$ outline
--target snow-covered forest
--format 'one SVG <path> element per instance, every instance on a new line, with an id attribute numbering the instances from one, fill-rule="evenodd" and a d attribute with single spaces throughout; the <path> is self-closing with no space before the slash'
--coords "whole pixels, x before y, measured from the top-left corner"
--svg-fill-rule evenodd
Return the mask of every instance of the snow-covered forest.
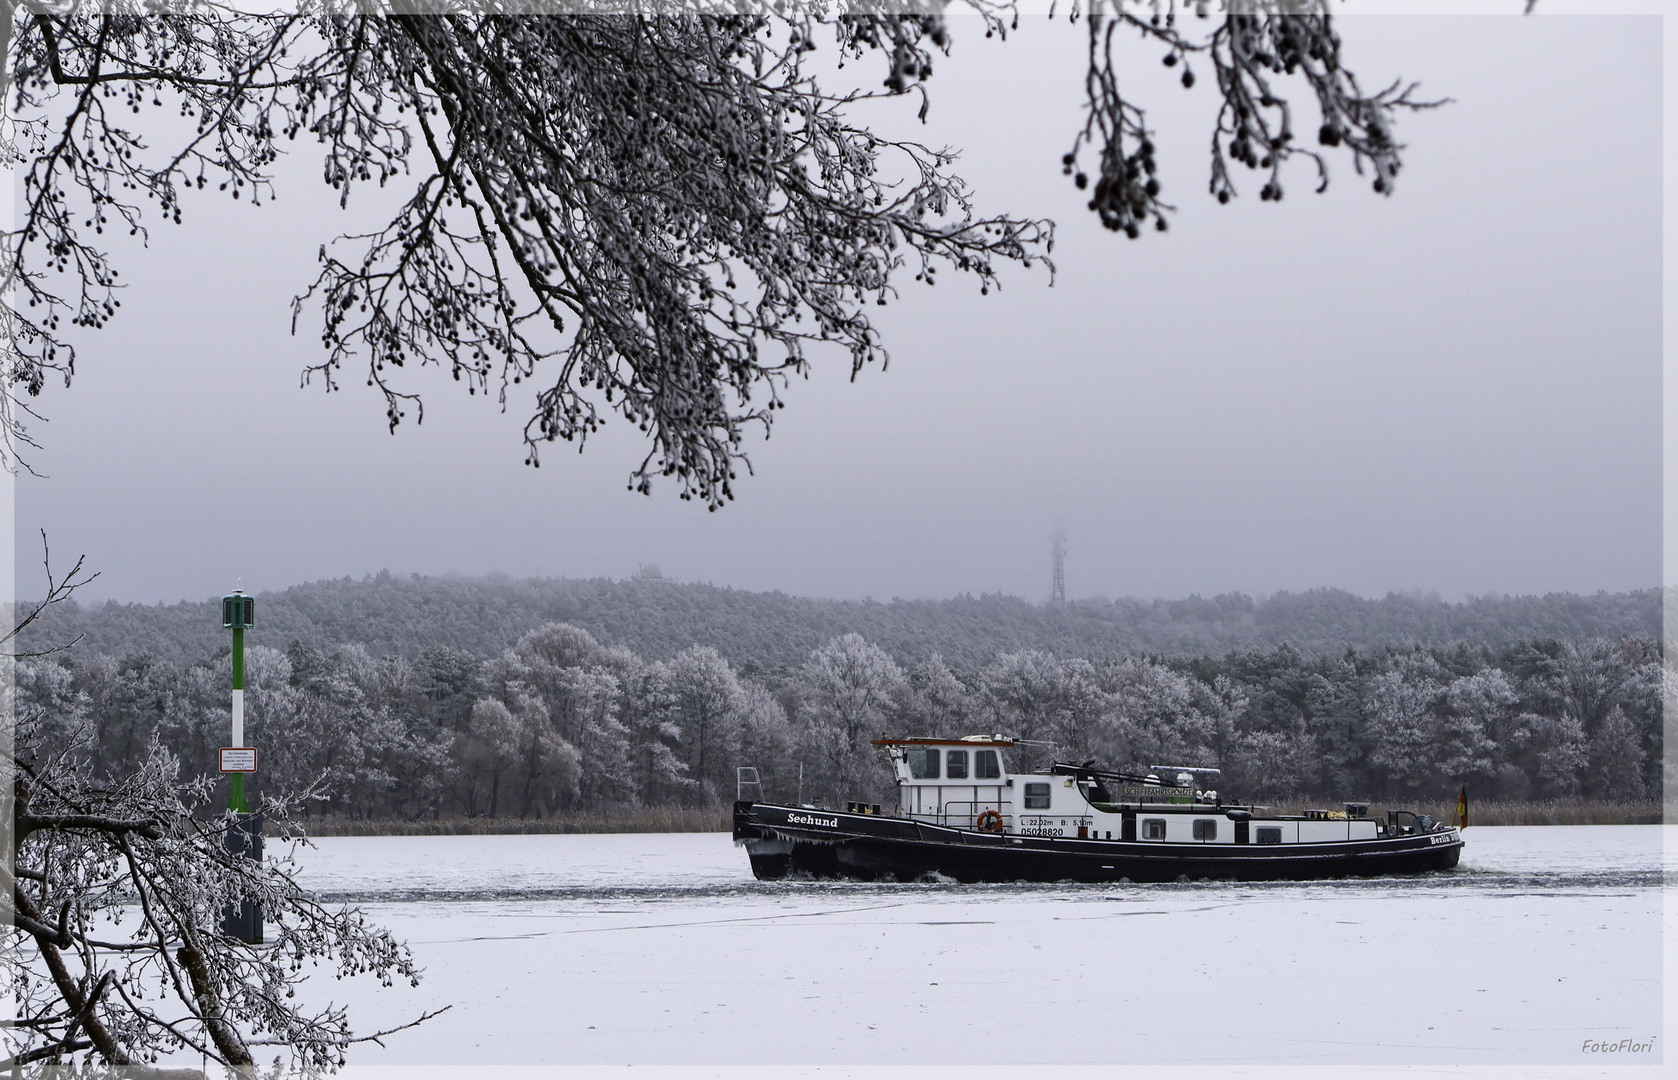
<path id="1" fill-rule="evenodd" d="M 1191 655 L 1291 645 L 1309 654 L 1463 642 L 1497 649 L 1524 641 L 1661 636 L 1660 590 L 1475 597 L 1452 603 L 1430 595 L 1395 593 L 1371 600 L 1334 588 L 1256 597 L 1238 593 L 1168 600 L 1086 598 L 1049 606 L 1002 594 L 963 595 L 948 599 L 835 601 L 674 581 L 646 567 L 627 580 L 373 575 L 314 582 L 259 594 L 259 625 L 251 641 L 280 647 L 298 639 L 329 649 L 351 643 L 414 660 L 426 649 L 443 645 L 487 657 L 510 647 L 531 629 L 549 622 L 568 622 L 651 660 L 668 659 L 693 644 L 709 644 L 741 670 L 787 674 L 804 663 L 811 649 L 844 633 L 859 633 L 907 664 L 939 654 L 956 670 L 978 670 L 1002 653 L 1034 648 L 1066 659 L 1111 654 Z M 216 598 L 167 605 L 66 603 L 50 608 L 20 639 L 24 652 L 79 637 L 84 650 L 122 656 L 140 652 L 188 666 L 229 647 Z"/>
<path id="2" fill-rule="evenodd" d="M 1456 605 L 1399 596 L 1371 602 L 1327 591 L 1261 602 L 1247 598 L 1044 607 L 1006 598 L 887 604 L 836 604 L 643 579 L 624 583 L 444 583 L 386 578 L 311 586 L 261 598 L 247 663 L 247 728 L 262 754 L 261 786 L 289 790 L 329 773 L 332 797 L 314 813 L 363 817 L 539 817 L 580 808 L 712 806 L 734 797 L 736 765 L 759 767 L 770 798 L 880 798 L 886 774 L 866 741 L 885 734 L 1001 733 L 1050 745 L 1016 753 L 1127 766 L 1161 763 L 1218 765 L 1226 792 L 1244 797 L 1441 797 L 1465 781 L 1490 798 L 1646 798 L 1659 790 L 1663 682 L 1658 639 L 1625 617 L 1655 595 L 1503 599 Z M 95 769 L 116 776 L 134 769 L 154 739 L 179 757 L 187 772 L 209 769 L 226 738 L 231 661 L 212 607 L 202 604 L 170 608 L 114 605 L 61 612 L 42 633 L 85 632 L 82 645 L 18 664 L 19 708 L 38 711 L 59 742 L 84 732 Z M 1147 651 L 1102 642 L 1093 629 L 1138 634 L 1149 609 L 1153 634 L 1205 642 L 1295 633 L 1315 649 L 1289 643 Z M 532 623 L 505 648 L 483 649 L 542 587 L 589 617 Z M 1334 611 L 1362 616 L 1362 635 L 1383 643 L 1323 649 Z M 471 622 L 474 611 L 487 614 L 476 630 L 442 643 L 437 632 Z M 447 592 L 476 589 L 478 605 L 449 606 Z M 756 624 L 763 649 L 726 631 Z M 1479 627 L 1443 642 L 1454 620 Z M 883 632 L 865 635 L 844 625 L 869 621 Z"/>

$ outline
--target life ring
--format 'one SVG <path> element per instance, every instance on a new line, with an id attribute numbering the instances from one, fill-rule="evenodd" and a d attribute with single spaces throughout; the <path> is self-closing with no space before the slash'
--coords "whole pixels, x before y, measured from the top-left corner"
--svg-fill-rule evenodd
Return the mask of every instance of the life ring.
<path id="1" fill-rule="evenodd" d="M 976 821 L 976 827 L 980 830 L 996 832 L 1001 832 L 1003 828 L 1003 816 L 996 810 L 986 810 L 979 815 Z"/>

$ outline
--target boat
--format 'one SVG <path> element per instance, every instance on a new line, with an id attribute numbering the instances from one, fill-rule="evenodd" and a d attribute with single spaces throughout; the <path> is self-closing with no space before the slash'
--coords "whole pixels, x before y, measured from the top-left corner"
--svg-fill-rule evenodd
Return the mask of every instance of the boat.
<path id="1" fill-rule="evenodd" d="M 898 806 L 850 802 L 842 809 L 768 803 L 747 798 L 758 778 L 754 769 L 742 768 L 733 817 L 733 840 L 747 850 L 754 875 L 761 880 L 800 878 L 892 881 L 1141 883 L 1204 880 L 1295 880 L 1418 874 L 1455 868 L 1464 845 L 1460 828 L 1411 810 L 1389 810 L 1378 819 L 1364 802 L 1284 816 L 1259 805 L 1226 803 L 1212 786 L 1217 769 L 1151 765 L 1145 773 L 1128 773 L 1058 762 L 1041 771 L 1013 774 L 1006 756 L 1025 743 L 998 734 L 953 738 L 882 738 L 872 743 L 886 754 L 896 774 Z"/>

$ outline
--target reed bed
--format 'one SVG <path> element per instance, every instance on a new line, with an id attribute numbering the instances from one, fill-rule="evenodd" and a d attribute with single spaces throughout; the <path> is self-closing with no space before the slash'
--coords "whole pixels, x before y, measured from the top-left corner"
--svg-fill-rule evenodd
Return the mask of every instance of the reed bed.
<path id="1" fill-rule="evenodd" d="M 1593 825 L 1658 824 L 1663 822 L 1663 804 L 1658 800 L 1612 801 L 1552 800 L 1506 801 L 1476 800 L 1471 795 L 1469 805 L 1470 825 Z M 1388 808 L 1411 809 L 1450 823 L 1456 822 L 1457 802 L 1453 799 L 1446 801 L 1397 799 L 1371 802 L 1372 813 L 1382 817 Z M 1341 809 L 1340 804 L 1314 800 L 1284 800 L 1271 805 L 1279 813 L 1298 814 L 1304 808 Z"/>
<path id="2" fill-rule="evenodd" d="M 731 829 L 729 807 L 686 809 L 624 808 L 562 814 L 540 818 L 357 819 L 326 817 L 303 822 L 305 833 L 315 837 L 674 832 L 717 832 Z M 1662 823 L 1662 803 L 1657 800 L 1606 802 L 1545 800 L 1537 801 L 1477 801 L 1470 799 L 1471 825 L 1605 825 Z M 1389 804 L 1430 814 L 1440 821 L 1455 822 L 1456 802 L 1411 802 L 1399 800 Z M 1270 804 L 1272 810 L 1294 815 L 1306 808 L 1339 809 L 1339 805 L 1317 800 L 1289 799 Z M 1385 814 L 1388 802 L 1371 804 L 1374 813 Z M 1677 804 L 1668 820 L 1678 821 Z"/>
<path id="3" fill-rule="evenodd" d="M 675 833 L 728 831 L 731 827 L 729 808 L 675 809 L 624 808 L 560 814 L 541 818 L 452 818 L 411 820 L 385 819 L 316 818 L 301 823 L 305 833 L 312 837 L 620 833 Z"/>
<path id="4" fill-rule="evenodd" d="M 1609 802 L 1534 801 L 1477 803 L 1470 799 L 1469 816 L 1471 825 L 1591 825 L 1658 824 L 1663 820 L 1663 804 L 1657 800 Z M 1442 820 L 1453 821 L 1457 808 L 1455 802 L 1437 804 L 1424 811 Z"/>

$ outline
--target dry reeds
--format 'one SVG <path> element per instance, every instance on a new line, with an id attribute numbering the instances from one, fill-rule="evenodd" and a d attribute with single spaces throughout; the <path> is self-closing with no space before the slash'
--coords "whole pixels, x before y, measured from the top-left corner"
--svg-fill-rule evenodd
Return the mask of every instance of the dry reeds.
<path id="1" fill-rule="evenodd" d="M 1471 799 L 1469 806 L 1470 825 L 1610 825 L 1663 823 L 1662 804 L 1659 800 L 1609 801 L 1555 800 L 1501 801 Z M 1372 804 L 1372 812 L 1383 817 L 1387 808 L 1410 809 L 1446 822 L 1456 822 L 1457 800 L 1410 800 L 1396 799 Z M 1318 800 L 1284 800 L 1272 806 L 1277 813 L 1298 814 L 1305 807 L 1339 809 L 1339 805 Z"/>
<path id="2" fill-rule="evenodd" d="M 1553 800 L 1497 802 L 1487 801 L 1476 803 L 1471 798 L 1469 810 L 1470 823 L 1480 825 L 1595 825 L 1658 824 L 1662 822 L 1662 803 L 1657 800 L 1610 802 L 1563 801 Z M 1430 805 L 1422 810 L 1440 820 L 1454 821 L 1457 808 L 1455 801 Z"/>
<path id="3" fill-rule="evenodd" d="M 453 818 L 412 820 L 388 819 L 315 818 L 301 823 L 306 833 L 312 837 L 536 834 L 717 832 L 730 830 L 731 824 L 728 808 L 674 809 L 623 808 L 558 814 L 541 818 Z"/>

